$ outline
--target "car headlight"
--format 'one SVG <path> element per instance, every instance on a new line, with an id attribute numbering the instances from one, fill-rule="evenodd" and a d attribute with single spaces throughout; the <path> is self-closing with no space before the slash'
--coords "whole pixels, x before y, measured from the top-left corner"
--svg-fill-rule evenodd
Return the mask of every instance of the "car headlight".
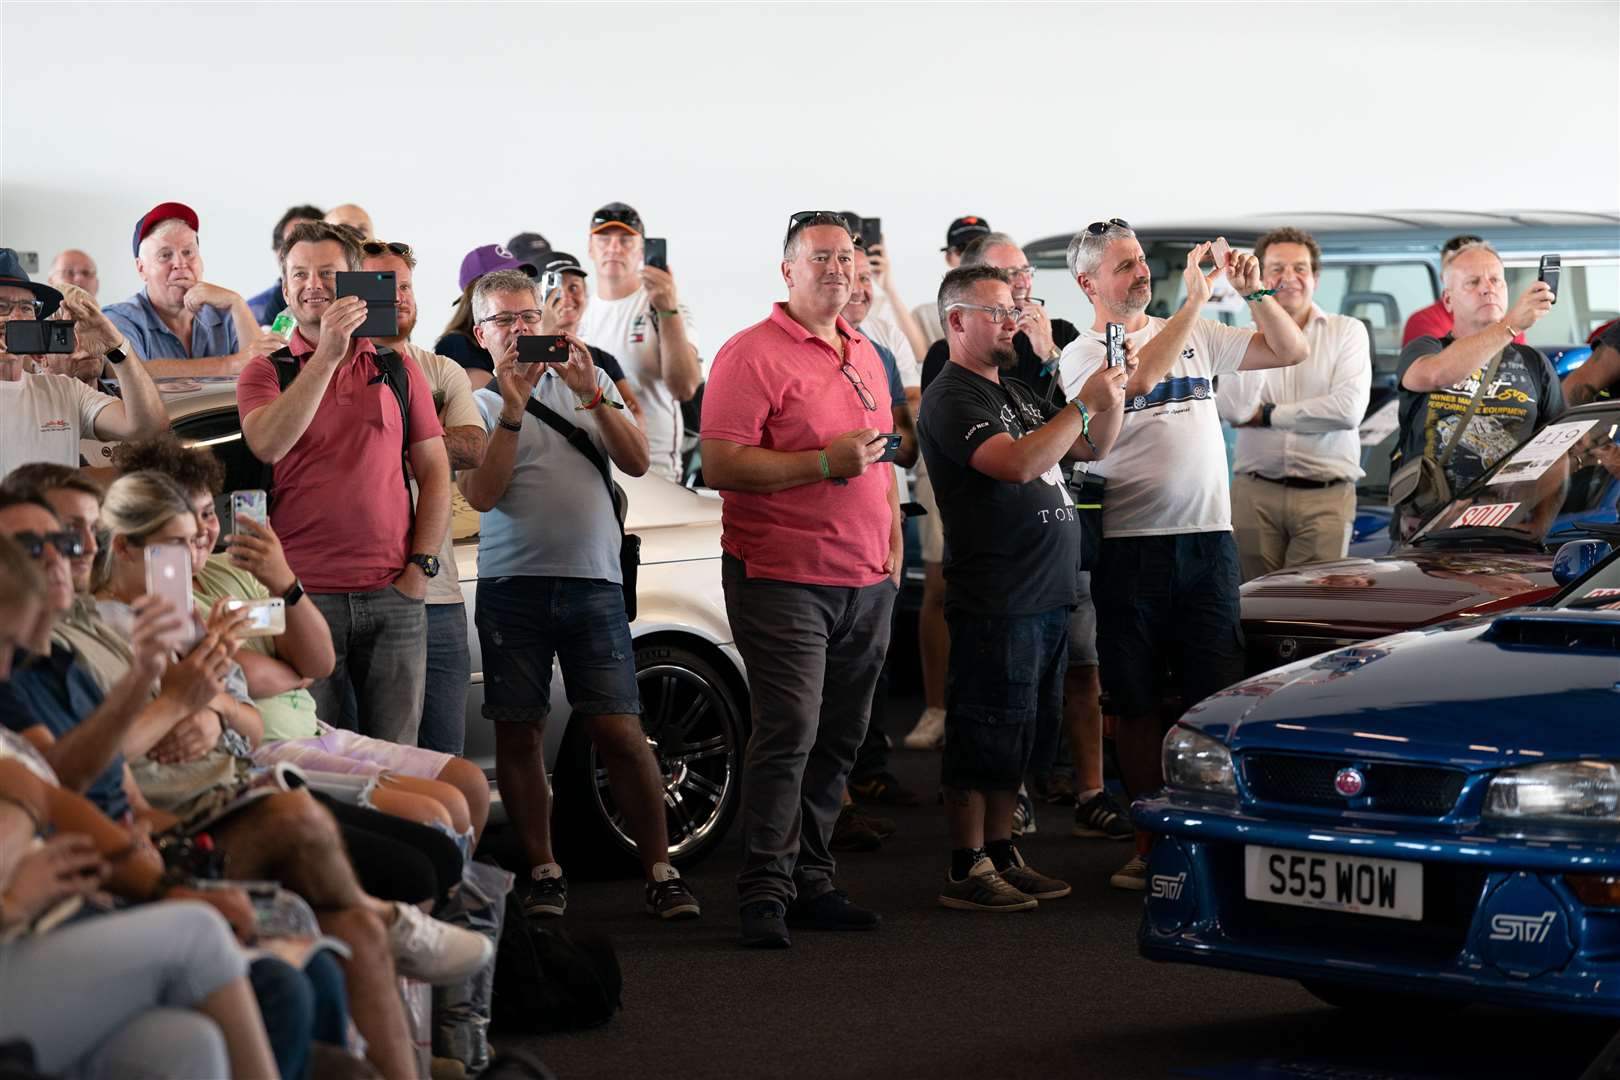
<path id="1" fill-rule="evenodd" d="M 1620 766 L 1613 762 L 1584 760 L 1541 764 L 1504 770 L 1493 779 L 1486 795 L 1484 815 L 1493 818 L 1581 821 L 1612 820 L 1620 816 Z"/>
<path id="2" fill-rule="evenodd" d="M 1163 772 L 1168 786 L 1229 795 L 1237 795 L 1231 754 L 1223 744 L 1191 728 L 1178 725 L 1171 729 L 1162 745 Z"/>

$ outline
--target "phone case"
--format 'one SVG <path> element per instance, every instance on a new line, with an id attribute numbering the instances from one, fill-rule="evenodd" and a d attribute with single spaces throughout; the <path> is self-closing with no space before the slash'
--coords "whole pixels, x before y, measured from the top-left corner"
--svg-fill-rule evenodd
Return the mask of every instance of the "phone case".
<path id="1" fill-rule="evenodd" d="M 226 603 L 227 609 L 233 611 L 245 609 L 249 612 L 249 620 L 239 634 L 244 638 L 282 635 L 285 631 L 285 602 L 280 596 L 250 600 L 233 599 Z"/>
<path id="2" fill-rule="evenodd" d="M 365 322 L 353 332 L 353 337 L 391 337 L 397 334 L 398 325 L 394 273 L 389 271 L 340 271 L 336 276 L 336 294 L 338 298 L 356 295 L 367 302 L 367 313 Z"/>
<path id="3" fill-rule="evenodd" d="M 244 490 L 231 493 L 231 534 L 241 531 L 236 524 L 244 519 L 251 520 L 260 525 L 267 525 L 267 493 L 261 490 Z"/>
<path id="4" fill-rule="evenodd" d="M 146 591 L 167 601 L 182 617 L 182 628 L 167 637 L 164 642 L 179 650 L 187 647 L 196 636 L 192 616 L 191 554 L 189 548 L 183 545 L 166 544 L 145 547 Z"/>

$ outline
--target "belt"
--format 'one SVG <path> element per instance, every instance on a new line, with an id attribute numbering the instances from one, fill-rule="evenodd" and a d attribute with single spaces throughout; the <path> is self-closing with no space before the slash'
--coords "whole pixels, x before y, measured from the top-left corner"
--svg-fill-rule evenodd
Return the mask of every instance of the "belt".
<path id="1" fill-rule="evenodd" d="M 1291 477 L 1275 478 L 1252 472 L 1245 474 L 1255 479 L 1292 488 L 1319 490 L 1337 486 L 1341 484 L 1351 483 L 1349 480 L 1315 480 Z"/>

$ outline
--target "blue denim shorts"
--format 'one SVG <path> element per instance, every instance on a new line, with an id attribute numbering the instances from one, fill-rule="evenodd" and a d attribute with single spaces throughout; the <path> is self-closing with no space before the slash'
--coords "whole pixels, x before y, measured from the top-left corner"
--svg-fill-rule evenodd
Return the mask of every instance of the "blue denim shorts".
<path id="1" fill-rule="evenodd" d="M 478 580 L 474 618 L 481 647 L 485 694 L 483 716 L 497 722 L 543 723 L 549 711 L 554 656 L 560 664 L 567 698 L 574 712 L 590 715 L 640 715 L 642 708 L 636 680 L 634 653 L 621 586 L 606 581 L 549 577 L 508 577 Z"/>
<path id="2" fill-rule="evenodd" d="M 982 791 L 1016 790 L 1022 780 L 1038 740 L 1055 740 L 1061 721 L 1064 676 L 1067 669 L 1069 608 L 1061 607 L 1035 615 L 993 617 L 959 613 L 948 616 L 950 640 L 942 782 L 946 787 Z"/>

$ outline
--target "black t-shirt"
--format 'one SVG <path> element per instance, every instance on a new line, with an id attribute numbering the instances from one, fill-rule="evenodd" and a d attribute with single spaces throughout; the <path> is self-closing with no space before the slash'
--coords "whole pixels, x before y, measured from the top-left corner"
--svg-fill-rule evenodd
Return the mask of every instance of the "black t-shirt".
<path id="1" fill-rule="evenodd" d="M 1559 416 L 1566 409 L 1561 384 L 1549 360 L 1529 345 L 1509 344 L 1491 386 L 1486 387 L 1481 402 L 1445 472 L 1454 493 L 1471 484 L 1533 432 Z M 1445 453 L 1489 363 L 1488 357 L 1477 369 L 1449 388 L 1420 393 L 1400 388 L 1400 434 L 1392 454 L 1391 472 L 1422 454 L 1438 461 Z M 1412 365 L 1421 358 L 1438 354 L 1455 340 L 1450 333 L 1440 340 L 1428 335 L 1411 341 L 1401 352 L 1397 373 L 1398 385 Z"/>
<path id="2" fill-rule="evenodd" d="M 1013 339 L 1014 350 L 1018 361 L 1015 367 L 1003 373 L 1003 378 L 1012 377 L 1022 382 L 1042 400 L 1049 400 L 1058 405 L 1064 404 L 1066 399 L 1060 386 L 1053 386 L 1057 378 L 1057 367 L 1054 362 L 1048 371 L 1046 362 L 1035 354 L 1028 335 L 1020 330 Z M 949 347 L 946 338 L 933 343 L 924 359 L 920 375 L 922 388 L 926 389 L 949 361 Z M 1053 340 L 1057 348 L 1062 349 L 1080 336 L 1074 324 L 1062 319 L 1052 321 Z"/>
<path id="3" fill-rule="evenodd" d="M 1038 398 L 1028 386 L 1003 374 L 998 384 L 959 365 L 947 364 L 923 392 L 919 424 L 920 442 L 945 532 L 946 609 L 984 615 L 1026 615 L 1076 605 L 1082 529 L 1059 464 L 1027 484 L 998 482 L 968 465 L 978 446 L 1002 431 L 1021 439 L 1062 410 Z"/>
<path id="4" fill-rule="evenodd" d="M 433 352 L 453 359 L 465 369 L 476 369 L 488 372 L 493 376 L 494 370 L 492 355 L 474 340 L 459 332 L 453 332 L 443 336 L 434 344 Z M 620 364 L 613 355 L 593 346 L 588 346 L 592 355 L 594 364 L 608 374 L 611 380 L 617 383 L 623 381 L 625 377 Z"/>

